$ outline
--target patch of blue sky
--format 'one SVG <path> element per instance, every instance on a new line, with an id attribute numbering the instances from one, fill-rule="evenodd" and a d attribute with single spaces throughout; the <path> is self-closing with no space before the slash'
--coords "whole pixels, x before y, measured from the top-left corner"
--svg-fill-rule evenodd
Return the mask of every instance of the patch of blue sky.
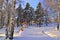
<path id="1" fill-rule="evenodd" d="M 43 7 L 43 0 L 21 0 L 25 2 L 23 3 L 21 3 L 23 8 L 25 8 L 26 3 L 28 2 L 30 4 L 31 8 L 32 6 L 35 10 L 37 6 L 40 1 Z M 16 7 L 17 8 L 19 4 L 17 4 Z"/>

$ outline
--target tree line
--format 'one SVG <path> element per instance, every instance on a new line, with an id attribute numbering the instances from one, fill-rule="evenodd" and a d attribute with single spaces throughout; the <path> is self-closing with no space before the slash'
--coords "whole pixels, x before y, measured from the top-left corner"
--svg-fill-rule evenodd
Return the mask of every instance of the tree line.
<path id="1" fill-rule="evenodd" d="M 16 10 L 17 15 L 18 15 L 17 19 L 17 23 L 18 27 L 24 20 L 29 24 L 27 25 L 32 25 L 32 21 L 34 21 L 34 23 L 35 23 L 41 27 L 42 24 L 45 23 L 46 23 L 47 26 L 48 22 L 48 13 L 47 9 L 44 13 L 44 9 L 42 7 L 40 1 L 37 6 L 36 10 L 35 11 L 33 7 L 32 6 L 31 8 L 29 3 L 26 3 L 26 7 L 23 9 L 20 3 L 19 6 Z"/>

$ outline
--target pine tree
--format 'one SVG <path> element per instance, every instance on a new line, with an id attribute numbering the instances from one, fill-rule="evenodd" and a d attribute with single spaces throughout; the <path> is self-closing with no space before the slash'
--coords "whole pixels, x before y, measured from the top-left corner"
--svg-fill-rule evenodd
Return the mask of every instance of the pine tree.
<path id="1" fill-rule="evenodd" d="M 25 9 L 29 9 L 30 5 L 31 4 L 27 3 Z"/>
<path id="2" fill-rule="evenodd" d="M 18 16 L 17 21 L 17 27 L 21 24 L 22 14 L 22 8 L 20 3 L 19 6 L 17 9 Z"/>
<path id="3" fill-rule="evenodd" d="M 27 3 L 25 8 L 24 11 L 24 18 L 23 16 L 24 20 L 26 20 L 29 25 L 30 23 L 30 5 L 31 4 Z"/>
<path id="4" fill-rule="evenodd" d="M 38 26 L 39 24 L 40 28 L 43 20 L 43 13 L 44 15 L 43 10 L 41 6 L 41 3 L 39 1 L 37 8 L 35 12 L 36 14 L 35 13 L 36 17 L 36 20 L 35 20 Z"/>
<path id="5" fill-rule="evenodd" d="M 32 24 L 32 23 L 34 15 L 34 8 L 32 7 L 30 7 L 30 17 L 29 15 L 30 21 L 31 26 Z"/>
<path id="6" fill-rule="evenodd" d="M 37 8 L 40 9 L 41 7 L 41 3 L 39 1 Z"/>

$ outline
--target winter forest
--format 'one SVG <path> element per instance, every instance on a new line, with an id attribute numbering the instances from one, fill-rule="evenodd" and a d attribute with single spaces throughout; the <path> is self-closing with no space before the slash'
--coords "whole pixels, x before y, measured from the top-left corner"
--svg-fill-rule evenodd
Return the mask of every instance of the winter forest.
<path id="1" fill-rule="evenodd" d="M 38 28 L 43 27 L 56 27 L 59 31 L 60 17 L 60 1 L 58 0 L 0 0 L 0 29 L 1 29 L 5 28 L 6 34 L 5 32 L 6 39 L 8 36 L 10 40 L 11 39 L 12 40 L 13 38 L 14 31 L 15 29 L 14 30 L 15 27 L 19 28 L 23 31 L 26 27 L 24 26 L 27 26 L 27 28 L 31 26 L 33 27 L 31 28 L 36 27 L 40 27 Z M 43 32 L 43 31 L 42 30 L 42 32 Z"/>
<path id="2" fill-rule="evenodd" d="M 29 25 L 33 22 L 37 24 L 41 24 L 45 23 L 47 25 L 49 23 L 54 22 L 52 23 L 57 22 L 57 17 L 58 19 L 57 15 L 58 17 L 58 8 L 57 10 L 58 5 L 57 7 L 58 1 L 56 0 L 43 0 L 43 5 L 44 3 L 43 7 L 41 2 L 38 2 L 36 8 L 35 9 L 31 6 L 29 6 L 31 5 L 27 2 L 23 9 L 22 5 L 26 2 L 23 0 L 16 0 L 14 4 L 14 6 L 15 6 L 13 10 L 14 11 L 14 15 L 13 13 L 14 18 L 12 18 L 16 20 L 15 21 L 17 24 L 18 26 L 20 24 L 25 20 Z M 0 13 L 1 14 L 3 18 L 0 18 L 1 20 L 2 25 L 6 24 L 4 23 L 6 22 L 10 19 L 8 18 L 11 12 L 12 2 L 12 0 L 8 0 L 8 3 L 7 0 L 3 0 L 2 3 L 2 11 L 3 9 L 2 14 Z M 18 5 L 17 9 L 16 6 L 16 5 Z M 0 9 L 1 9 L 1 8 L 0 7 Z M 5 22 L 5 20 L 6 20 L 6 21 Z M 7 24 L 8 24 L 8 23 L 7 22 Z"/>

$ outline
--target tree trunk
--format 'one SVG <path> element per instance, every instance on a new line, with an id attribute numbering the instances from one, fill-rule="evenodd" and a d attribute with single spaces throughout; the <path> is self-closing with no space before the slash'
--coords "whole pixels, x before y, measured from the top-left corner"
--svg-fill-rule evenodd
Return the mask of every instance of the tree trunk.
<path id="1" fill-rule="evenodd" d="M 9 30 L 10 34 L 9 35 L 9 39 L 13 39 L 14 29 L 14 14 L 13 16 L 14 12 L 15 3 L 14 5 L 15 0 L 12 0 L 12 5 L 11 10 L 10 17 L 9 21 L 10 19 L 9 24 Z"/>
<path id="2" fill-rule="evenodd" d="M 3 26 L 3 17 L 2 8 L 3 0 L 0 0 L 0 28 L 4 27 Z"/>

